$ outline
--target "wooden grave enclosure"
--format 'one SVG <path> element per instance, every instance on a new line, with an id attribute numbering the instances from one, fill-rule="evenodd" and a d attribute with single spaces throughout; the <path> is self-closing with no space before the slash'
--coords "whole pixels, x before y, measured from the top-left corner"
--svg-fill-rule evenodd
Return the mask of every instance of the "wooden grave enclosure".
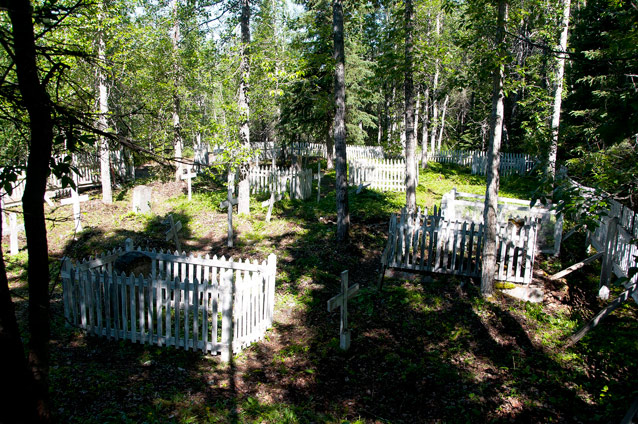
<path id="1" fill-rule="evenodd" d="M 248 345 L 263 338 L 266 330 L 272 325 L 274 306 L 276 257 L 273 253 L 262 263 L 207 256 L 203 257 L 162 251 L 134 249 L 129 238 L 125 250 L 119 249 L 76 263 L 66 259 L 62 262 L 63 299 L 66 323 L 86 330 L 89 334 L 112 339 L 201 351 L 215 355 L 220 354 L 225 361 Z M 121 255 L 134 250 L 151 258 L 151 275 L 118 275 L 114 270 L 114 263 Z"/>
<path id="2" fill-rule="evenodd" d="M 406 191 L 406 186 L 405 182 L 406 174 L 406 168 L 405 161 L 401 160 L 365 159 L 348 160 L 349 172 L 349 185 L 366 185 L 370 188 L 385 191 Z M 417 171 L 416 177 L 418 181 L 418 171 L 419 167 L 417 163 L 416 169 Z"/>
<path id="3" fill-rule="evenodd" d="M 449 220 L 441 216 L 440 211 L 435 208 L 431 216 L 426 209 L 422 214 L 420 209 L 415 213 L 410 213 L 403 209 L 400 215 L 392 214 L 390 220 L 388 241 L 381 258 L 382 271 L 381 280 L 386 268 L 392 268 L 411 271 L 420 271 L 474 277 L 480 277 L 484 236 L 483 223 Z M 510 222 L 500 224 L 497 233 L 497 259 L 496 280 L 527 284 L 532 282 L 537 228 L 535 221 L 529 219 L 520 227 Z"/>

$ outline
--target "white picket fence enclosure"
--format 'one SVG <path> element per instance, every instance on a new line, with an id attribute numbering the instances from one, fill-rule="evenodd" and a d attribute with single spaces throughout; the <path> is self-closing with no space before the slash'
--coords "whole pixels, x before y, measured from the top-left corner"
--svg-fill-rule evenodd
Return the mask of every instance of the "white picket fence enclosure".
<path id="1" fill-rule="evenodd" d="M 250 190 L 252 194 L 259 193 L 273 193 L 276 195 L 282 195 L 289 192 L 291 198 L 296 199 L 304 200 L 310 197 L 312 192 L 312 188 L 313 174 L 311 169 L 304 169 L 299 171 L 294 168 L 285 169 L 269 166 L 251 167 L 249 174 L 249 178 Z"/>
<path id="2" fill-rule="evenodd" d="M 87 188 L 101 185 L 100 163 L 99 158 L 96 154 L 82 153 L 76 153 L 72 155 L 72 164 L 79 171 L 79 175 L 73 174 L 72 177 L 75 181 L 78 188 Z M 131 163 L 128 153 L 119 151 L 110 151 L 112 170 L 123 180 L 130 180 L 135 178 L 134 168 Z M 1 188 L 0 193 L 5 206 L 10 206 L 21 202 L 25 187 L 26 179 L 26 174 L 24 171 L 18 178 L 17 182 L 13 186 L 11 197 Z M 52 193 L 52 198 L 61 194 L 62 184 L 61 180 L 51 174 L 47 182 L 47 191 Z"/>
<path id="3" fill-rule="evenodd" d="M 537 222 L 537 247 L 542 253 L 553 254 L 559 254 L 563 230 L 563 217 L 557 215 L 551 208 L 538 205 L 532 208 L 529 200 L 525 200 L 502 197 L 498 197 L 497 221 L 504 223 L 511 219 L 517 220 L 529 218 Z M 446 219 L 483 223 L 484 204 L 485 196 L 468 193 L 458 192 L 453 189 L 442 196 L 441 205 L 442 216 Z"/>
<path id="4" fill-rule="evenodd" d="M 603 212 L 607 215 L 602 217 L 597 228 L 592 232 L 588 232 L 588 244 L 594 247 L 596 251 L 605 253 L 602 264 L 601 275 L 601 285 L 609 286 L 612 272 L 617 277 L 627 277 L 631 267 L 638 266 L 638 230 L 637 213 L 615 200 L 609 200 L 609 207 Z M 589 197 L 595 197 L 595 189 L 583 186 L 568 177 L 568 183 L 577 188 L 582 196 Z M 624 285 L 628 286 L 634 284 L 638 281 L 638 275 Z"/>
<path id="5" fill-rule="evenodd" d="M 99 337 L 202 351 L 214 355 L 221 354 L 223 360 L 228 360 L 230 356 L 263 337 L 273 320 L 276 265 L 276 257 L 273 253 L 262 263 L 205 256 L 205 257 L 151 250 L 136 249 L 152 259 L 151 275 L 117 275 L 112 268 L 117 258 L 133 249 L 131 240 L 127 240 L 127 251 L 118 250 L 74 264 L 66 258 L 62 264 L 63 298 L 65 315 L 67 322 Z"/>
<path id="6" fill-rule="evenodd" d="M 390 220 L 388 241 L 381 258 L 382 270 L 392 268 L 476 277 L 481 275 L 482 254 L 484 238 L 484 226 L 480 223 L 445 219 L 434 210 L 434 215 L 428 215 L 427 208 L 423 214 L 419 208 L 416 214 L 404 211 L 399 216 L 392 214 Z M 497 255 L 496 280 L 527 284 L 532 281 L 535 256 L 536 232 L 536 223 L 528 219 L 524 225 L 519 227 L 511 223 L 501 223 L 497 231 Z"/>
<path id="7" fill-rule="evenodd" d="M 361 159 L 348 161 L 349 169 L 349 183 L 352 185 L 366 185 L 370 188 L 385 191 L 406 191 L 405 181 L 406 167 L 404 160 Z M 416 169 L 418 180 L 418 165 Z"/>
<path id="8" fill-rule="evenodd" d="M 446 151 L 426 152 L 425 157 L 430 161 L 441 163 L 451 163 L 463 166 L 467 166 L 471 168 L 473 174 L 482 175 L 486 175 L 487 165 L 487 153 L 480 151 L 464 151 L 454 150 L 452 151 Z M 514 175 L 512 174 L 524 175 L 532 170 L 538 159 L 530 155 L 525 154 L 507 153 L 500 153 L 500 168 L 499 166 L 500 175 Z"/>

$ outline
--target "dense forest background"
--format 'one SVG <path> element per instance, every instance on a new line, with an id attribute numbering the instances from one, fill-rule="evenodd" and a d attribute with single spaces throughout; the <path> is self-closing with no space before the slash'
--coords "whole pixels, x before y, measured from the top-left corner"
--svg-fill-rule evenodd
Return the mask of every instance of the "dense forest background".
<path id="1" fill-rule="evenodd" d="M 34 19 L 39 67 L 55 109 L 55 153 L 84 149 L 83 144 L 95 145 L 96 135 L 107 133 L 112 148 L 125 143 L 160 158 L 187 155 L 197 142 L 224 145 L 238 142 L 243 110 L 238 104 L 240 79 L 248 79 L 250 141 L 332 143 L 334 70 L 331 3 L 321 0 L 297 2 L 274 0 L 248 2 L 102 1 L 94 2 L 47 1 L 34 3 Z M 415 1 L 412 70 L 414 78 L 416 137 L 423 150 L 460 149 L 487 149 L 494 63 L 505 62 L 505 110 L 502 151 L 533 153 L 545 160 L 551 143 L 551 122 L 559 59 L 566 58 L 558 153 L 559 163 L 568 165 L 570 175 L 589 185 L 598 186 L 630 205 L 635 204 L 638 95 L 635 71 L 638 58 L 637 8 L 634 2 L 609 0 L 578 1 L 571 4 L 567 49 L 563 54 L 560 43 L 563 13 L 569 2 L 527 0 L 510 2 L 505 27 L 505 55 L 496 54 L 495 39 L 498 4 L 481 0 L 457 1 Z M 380 145 L 399 154 L 404 143 L 405 5 L 402 1 L 344 2 L 346 66 L 346 119 L 348 144 Z M 12 45 L 9 19 L 3 15 L 2 54 L 1 163 L 24 168 L 27 149 L 25 112 L 17 90 L 17 75 L 13 72 Z M 250 43 L 243 49 L 240 20 L 249 21 Z M 249 57 L 249 73 L 241 65 L 241 57 Z"/>

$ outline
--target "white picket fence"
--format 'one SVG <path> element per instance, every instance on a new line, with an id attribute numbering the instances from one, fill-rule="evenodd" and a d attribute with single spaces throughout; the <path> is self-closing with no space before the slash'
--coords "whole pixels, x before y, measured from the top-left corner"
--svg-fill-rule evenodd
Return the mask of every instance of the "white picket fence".
<path id="1" fill-rule="evenodd" d="M 476 277 L 481 275 L 482 254 L 484 238 L 484 226 L 480 223 L 445 219 L 434 211 L 434 215 L 428 215 L 427 208 L 422 214 L 420 208 L 416 214 L 404 211 L 399 216 L 392 214 L 390 220 L 388 241 L 381 258 L 382 270 L 392 268 Z M 510 223 L 501 223 L 497 231 L 497 259 L 496 280 L 527 284 L 532 281 L 535 256 L 536 232 L 536 223 L 529 219 L 520 227 Z"/>
<path id="2" fill-rule="evenodd" d="M 597 228 L 592 232 L 588 232 L 588 242 L 599 252 L 605 252 L 601 274 L 601 285 L 609 285 L 612 273 L 618 277 L 627 277 L 630 268 L 638 265 L 638 225 L 636 217 L 638 214 L 615 200 L 609 200 L 609 207 L 603 212 L 607 215 L 602 217 Z M 570 183 L 579 189 L 581 195 L 591 198 L 594 194 L 594 189 L 583 186 L 570 179 Z M 637 275 L 625 285 L 634 284 L 638 279 Z"/>
<path id="3" fill-rule="evenodd" d="M 480 151 L 461 151 L 455 150 L 453 151 L 446 151 L 426 152 L 427 161 L 431 161 L 441 163 L 451 163 L 463 166 L 471 166 L 472 174 L 481 175 L 486 175 L 487 165 L 487 153 Z M 500 153 L 500 165 L 499 169 L 500 175 L 524 175 L 531 171 L 534 166 L 539 160 L 531 155 L 524 154 L 508 153 Z"/>
<path id="4" fill-rule="evenodd" d="M 221 354 L 223 360 L 228 360 L 232 354 L 237 353 L 250 344 L 263 338 L 273 319 L 276 264 L 276 257 L 273 253 L 262 263 L 205 256 L 205 257 L 151 250 L 147 251 L 138 250 L 152 259 L 152 270 L 149 276 L 117 275 L 112 267 L 117 258 L 133 249 L 131 240 L 127 240 L 127 251 L 118 250 L 74 264 L 66 258 L 62 265 L 63 297 L 65 316 L 68 323 L 99 337 L 203 351 L 214 355 Z"/>
<path id="5" fill-rule="evenodd" d="M 563 228 L 563 217 L 558 215 L 549 207 L 545 207 L 539 204 L 531 209 L 529 200 L 525 200 L 502 197 L 498 197 L 497 222 L 506 222 L 511 219 L 516 220 L 530 218 L 536 221 L 538 226 L 537 241 L 537 247 L 542 253 L 551 254 L 558 254 L 560 250 Z M 483 217 L 485 196 L 468 193 L 457 192 L 455 188 L 443 195 L 441 202 L 442 215 L 445 219 L 467 221 L 482 223 Z"/>
<path id="6" fill-rule="evenodd" d="M 385 191 L 406 191 L 405 180 L 406 166 L 404 160 L 395 160 L 359 159 L 357 160 L 348 161 L 349 167 L 349 183 L 352 185 L 366 185 L 370 188 Z M 418 165 L 416 169 L 418 180 Z"/>
<path id="7" fill-rule="evenodd" d="M 381 160 L 385 159 L 385 155 L 384 150 L 382 146 L 369 146 L 348 145 L 346 148 L 346 156 L 348 161 L 352 160 L 363 159 L 377 159 Z"/>
<path id="8" fill-rule="evenodd" d="M 282 195 L 289 192 L 291 198 L 296 199 L 304 200 L 311 197 L 313 176 L 311 169 L 304 169 L 299 171 L 294 168 L 287 169 L 277 168 L 270 166 L 260 166 L 250 168 L 249 177 L 250 189 L 252 194 L 259 193 L 273 193 L 276 195 Z"/>
<path id="9" fill-rule="evenodd" d="M 72 164 L 79 171 L 78 175 L 74 174 L 71 176 L 75 181 L 78 188 L 87 188 L 101 185 L 100 163 L 99 159 L 96 155 L 87 153 L 76 153 L 72 155 Z M 126 153 L 118 151 L 111 151 L 111 166 L 118 176 L 124 180 L 135 179 L 134 169 Z M 11 196 L 2 189 L 0 189 L 0 195 L 3 199 L 4 205 L 11 206 L 21 202 L 25 187 L 26 179 L 26 174 L 24 171 L 18 178 L 17 182 L 14 184 Z M 62 182 L 55 175 L 51 174 L 47 182 L 47 191 L 52 192 L 53 196 L 57 195 L 62 188 Z"/>

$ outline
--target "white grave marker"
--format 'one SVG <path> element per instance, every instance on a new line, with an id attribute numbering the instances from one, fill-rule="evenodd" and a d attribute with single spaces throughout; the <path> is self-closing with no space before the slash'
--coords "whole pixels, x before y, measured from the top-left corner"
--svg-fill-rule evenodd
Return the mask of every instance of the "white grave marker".
<path id="1" fill-rule="evenodd" d="M 169 230 L 166 231 L 166 241 L 172 240 L 176 243 L 177 251 L 181 253 L 181 245 L 179 239 L 178 233 L 182 228 L 181 220 L 175 223 L 171 213 L 164 222 L 165 224 L 169 224 L 170 226 Z"/>
<path id="2" fill-rule="evenodd" d="M 348 288 L 348 270 L 341 272 L 341 293 L 327 301 L 327 305 L 328 313 L 341 306 L 340 317 L 340 347 L 343 351 L 349 349 L 350 345 L 350 332 L 348 328 L 348 320 L 347 303 L 348 299 L 354 297 L 359 290 L 359 283 Z"/>
<path id="3" fill-rule="evenodd" d="M 133 193 L 133 212 L 138 213 L 147 213 L 151 211 L 150 205 L 152 192 L 152 188 L 144 185 L 141 185 L 134 188 Z"/>
<path id="4" fill-rule="evenodd" d="M 196 173 L 191 170 L 193 169 L 189 166 L 184 169 L 186 169 L 186 173 L 181 175 L 181 179 L 183 180 L 187 180 L 188 194 L 188 201 L 192 200 L 192 179 L 196 177 L 197 175 Z"/>
<path id="5" fill-rule="evenodd" d="M 77 233 L 82 231 L 81 216 L 80 206 L 80 202 L 86 201 L 90 200 L 89 199 L 88 195 L 79 196 L 77 190 L 71 189 L 71 198 L 62 199 L 61 202 L 62 205 L 71 204 L 73 205 L 74 226 L 74 231 Z"/>
<path id="6" fill-rule="evenodd" d="M 17 255 L 19 251 L 18 242 L 18 231 L 24 231 L 24 224 L 17 225 L 17 217 L 15 213 L 9 213 L 10 239 L 10 255 Z"/>

